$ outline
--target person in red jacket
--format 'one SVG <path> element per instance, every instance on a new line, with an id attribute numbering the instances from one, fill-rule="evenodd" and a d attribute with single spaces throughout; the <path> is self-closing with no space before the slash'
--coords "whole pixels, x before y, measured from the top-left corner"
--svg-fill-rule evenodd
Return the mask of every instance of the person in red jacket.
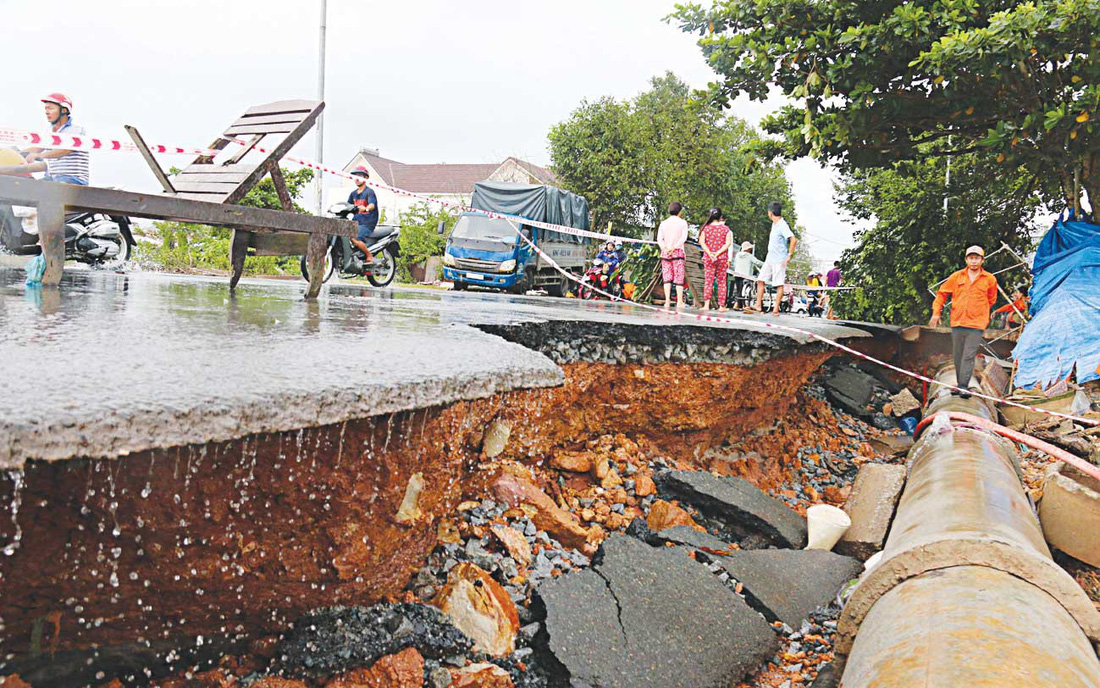
<path id="1" fill-rule="evenodd" d="M 1013 300 L 1011 304 L 1007 304 L 995 310 L 993 315 L 1006 314 L 1005 328 L 1013 328 L 1021 324 L 1020 316 L 1027 316 L 1029 303 L 1028 294 L 1028 287 L 1025 285 L 1020 285 L 1014 292 L 1012 296 Z"/>
<path id="2" fill-rule="evenodd" d="M 996 300 L 998 291 L 996 277 L 982 268 L 985 252 L 981 246 L 970 246 L 965 253 L 966 267 L 954 273 L 939 287 L 933 305 L 929 327 L 939 327 L 942 310 L 947 300 L 952 300 L 950 321 L 957 386 L 963 390 L 968 390 L 978 349 L 981 343 L 983 334 L 990 321 L 990 311 Z M 969 392 L 953 392 L 969 399 Z"/>

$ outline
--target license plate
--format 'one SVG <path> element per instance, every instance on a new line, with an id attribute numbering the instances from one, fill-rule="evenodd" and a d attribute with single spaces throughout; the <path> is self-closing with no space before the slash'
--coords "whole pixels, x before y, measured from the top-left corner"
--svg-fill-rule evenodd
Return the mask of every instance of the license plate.
<path id="1" fill-rule="evenodd" d="M 467 272 L 466 275 L 467 278 L 477 280 L 484 280 L 486 279 L 485 275 L 477 273 Z"/>

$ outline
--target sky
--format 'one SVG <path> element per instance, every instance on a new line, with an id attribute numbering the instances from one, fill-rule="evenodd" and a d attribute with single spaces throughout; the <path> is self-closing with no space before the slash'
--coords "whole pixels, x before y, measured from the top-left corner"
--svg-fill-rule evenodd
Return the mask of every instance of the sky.
<path id="1" fill-rule="evenodd" d="M 549 161 L 546 133 L 586 99 L 629 98 L 646 89 L 650 78 L 669 70 L 699 89 L 715 78 L 692 37 L 661 20 L 673 9 L 674 0 L 557 0 L 553 3 L 506 0 L 403 0 L 328 0 L 324 138 L 324 160 L 339 168 L 361 147 L 378 148 L 383 156 L 407 163 L 490 163 L 513 155 L 545 166 Z M 251 105 L 289 98 L 314 98 L 317 94 L 320 0 L 113 0 L 106 2 L 54 0 L 46 13 L 39 0 L 2 0 L 6 25 L 5 54 L 23 57 L 7 74 L 5 96 L 0 103 L 0 128 L 46 130 L 39 98 L 58 90 L 74 99 L 74 117 L 91 135 L 128 140 L 122 125 L 135 125 L 148 143 L 203 147 Z M 834 174 L 808 159 L 788 164 L 799 221 L 806 227 L 811 249 L 821 265 L 830 264 L 851 241 L 854 226 L 842 217 L 832 200 Z M 93 152 L 93 184 L 154 192 L 158 186 L 139 155 Z M 773 98 L 768 103 L 735 102 L 731 112 L 755 124 L 782 101 Z M 301 157 L 316 157 L 312 133 L 293 153 Z M 162 167 L 185 165 L 188 159 L 162 155 Z"/>

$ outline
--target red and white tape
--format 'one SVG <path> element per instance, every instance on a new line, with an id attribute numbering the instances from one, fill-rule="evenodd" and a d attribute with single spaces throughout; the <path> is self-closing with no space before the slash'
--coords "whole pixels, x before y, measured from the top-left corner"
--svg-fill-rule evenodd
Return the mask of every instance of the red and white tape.
<path id="1" fill-rule="evenodd" d="M 139 152 L 138 148 L 131 142 L 86 136 L 76 136 L 68 134 L 43 133 L 12 129 L 0 129 L 0 143 L 9 145 L 68 150 Z M 204 156 L 216 156 L 220 151 L 208 149 L 185 148 L 158 144 L 148 146 L 153 153 Z"/>
<path id="2" fill-rule="evenodd" d="M 662 313 L 674 313 L 678 317 L 691 320 L 757 327 L 804 336 L 896 372 L 929 384 L 967 393 L 994 403 L 1007 405 L 1092 426 L 1100 426 L 1100 421 L 1035 407 L 1009 400 L 990 396 L 974 390 L 965 390 L 891 364 L 810 331 L 769 321 L 668 310 L 644 303 L 628 302 L 637 307 Z M 521 239 L 567 279 L 579 284 L 582 280 L 559 265 L 519 230 L 515 223 L 537 227 L 574 235 L 604 240 L 617 239 L 632 243 L 656 244 L 652 241 L 591 232 L 499 213 L 488 212 L 453 202 L 408 191 L 368 180 L 370 186 L 463 212 L 481 213 L 495 219 L 507 220 Z M 0 129 L 0 142 L 11 142 L 48 148 L 100 150 L 138 152 L 133 143 L 89 137 L 74 137 L 55 134 L 39 134 L 10 129 Z M 284 160 L 324 173 L 355 180 L 353 175 L 311 161 L 287 156 Z M 154 152 L 206 156 L 217 155 L 220 151 L 169 146 L 150 146 Z M 613 301 L 624 301 L 591 285 L 586 286 Z M 246 146 L 245 142 L 228 137 L 231 142 Z M 271 152 L 266 149 L 255 147 L 258 152 Z"/>

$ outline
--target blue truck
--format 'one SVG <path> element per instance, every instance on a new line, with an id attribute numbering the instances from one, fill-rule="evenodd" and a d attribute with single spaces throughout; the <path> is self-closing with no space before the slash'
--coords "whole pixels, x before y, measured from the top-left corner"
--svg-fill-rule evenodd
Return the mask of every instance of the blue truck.
<path id="1" fill-rule="evenodd" d="M 443 258 L 443 279 L 452 282 L 458 291 L 477 286 L 522 293 L 530 289 L 545 289 L 550 295 L 561 296 L 570 290 L 571 283 L 517 235 L 511 221 L 491 218 L 480 212 L 468 212 L 461 215 L 448 238 Z M 485 181 L 476 183 L 471 202 L 473 209 L 510 215 L 532 220 L 587 230 L 590 222 L 587 201 L 584 197 L 550 186 Z M 515 222 L 520 231 L 563 268 L 579 277 L 583 274 L 589 239 Z"/>

